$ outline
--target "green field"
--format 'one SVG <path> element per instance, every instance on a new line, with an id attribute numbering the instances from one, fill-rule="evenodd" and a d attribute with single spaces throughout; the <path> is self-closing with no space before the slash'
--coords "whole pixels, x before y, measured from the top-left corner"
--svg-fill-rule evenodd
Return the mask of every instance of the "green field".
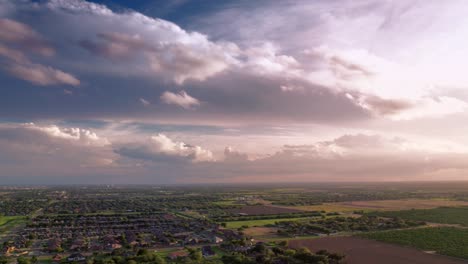
<path id="1" fill-rule="evenodd" d="M 453 227 L 436 227 L 432 228 L 423 228 L 377 232 L 360 234 L 359 236 L 362 237 L 401 245 L 413 247 L 427 251 L 434 251 L 439 254 L 461 258 L 468 259 L 468 229 L 457 228 Z"/>
<path id="2" fill-rule="evenodd" d="M 293 218 L 273 219 L 251 220 L 226 222 L 227 226 L 227 228 L 239 228 L 243 226 L 247 226 L 251 227 L 256 226 L 263 226 L 271 224 L 274 224 L 275 222 L 290 221 L 295 221 L 300 220 L 311 219 L 306 217 L 304 218 Z"/>
<path id="3" fill-rule="evenodd" d="M 439 207 L 441 208 L 429 209 L 403 210 L 404 211 L 390 211 L 374 212 L 370 214 L 385 217 L 399 217 L 403 219 L 417 221 L 423 221 L 436 223 L 449 224 L 458 224 L 468 226 L 468 207 Z"/>
<path id="4" fill-rule="evenodd" d="M 0 216 L 0 234 L 7 231 L 12 228 L 18 225 L 22 224 L 26 222 L 26 217 L 22 216 Z"/>

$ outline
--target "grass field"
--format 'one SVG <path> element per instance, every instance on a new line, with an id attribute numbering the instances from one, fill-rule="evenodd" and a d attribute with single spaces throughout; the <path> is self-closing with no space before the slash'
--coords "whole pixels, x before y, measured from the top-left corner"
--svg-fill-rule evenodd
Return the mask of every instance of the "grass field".
<path id="1" fill-rule="evenodd" d="M 24 216 L 0 216 L 0 234 L 7 231 L 16 226 L 22 224 L 26 222 L 26 217 Z"/>
<path id="2" fill-rule="evenodd" d="M 399 217 L 408 220 L 423 221 L 436 223 L 447 224 L 458 224 L 468 226 L 468 207 L 439 207 L 441 208 L 429 209 L 412 210 L 396 211 L 374 212 L 370 214 L 386 217 Z"/>
<path id="3" fill-rule="evenodd" d="M 370 239 L 413 247 L 427 251 L 434 251 L 439 254 L 461 258 L 468 259 L 468 229 L 463 229 L 452 227 L 435 227 L 433 228 L 424 228 L 388 231 L 360 234 L 359 236 Z"/>
<path id="4" fill-rule="evenodd" d="M 227 222 L 227 228 L 239 228 L 243 226 L 253 227 L 256 226 L 264 226 L 269 224 L 273 224 L 276 222 L 289 221 L 293 221 L 309 219 L 310 218 L 286 218 L 282 219 L 269 219 L 255 220 L 237 221 Z"/>

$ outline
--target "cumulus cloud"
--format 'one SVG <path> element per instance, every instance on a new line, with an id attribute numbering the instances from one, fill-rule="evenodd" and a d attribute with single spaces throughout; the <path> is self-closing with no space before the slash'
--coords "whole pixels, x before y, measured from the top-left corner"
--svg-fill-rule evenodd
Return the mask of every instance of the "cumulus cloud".
<path id="1" fill-rule="evenodd" d="M 266 42 L 261 45 L 257 47 L 252 47 L 245 50 L 244 54 L 247 58 L 247 60 L 243 67 L 250 71 L 256 72 L 262 75 L 267 74 L 283 74 L 289 77 L 298 77 L 302 72 L 300 63 L 292 56 L 281 54 L 277 47 L 270 42 Z"/>
<path id="2" fill-rule="evenodd" d="M 237 61 L 237 46 L 232 43 L 216 43 L 209 41 L 206 36 L 196 32 L 190 33 L 169 22 L 157 19 L 153 19 L 134 12 L 114 13 L 103 6 L 93 5 L 97 9 L 107 10 L 109 16 L 118 23 L 124 24 L 128 32 L 114 31 L 97 32 L 95 38 L 88 37 L 79 42 L 82 47 L 92 53 L 113 60 L 128 63 L 128 59 L 139 64 L 148 74 L 157 73 L 161 78 L 170 77 L 176 84 L 182 84 L 187 80 L 195 80 L 202 81 L 221 72 Z M 65 4 L 60 7 L 68 10 L 69 5 Z M 96 16 L 96 20 L 107 19 Z"/>
<path id="3" fill-rule="evenodd" d="M 213 161 L 214 159 L 212 152 L 201 147 L 192 145 L 179 141 L 175 141 L 163 134 L 157 134 L 150 137 L 145 144 L 131 143 L 116 149 L 117 154 L 136 159 L 167 162 L 176 161 L 185 161 L 200 162 Z"/>
<path id="4" fill-rule="evenodd" d="M 2 169 L 2 176 L 36 176 L 47 175 L 57 177 L 64 177 L 68 175 L 76 175 L 80 173 L 89 174 L 111 167 L 116 159 L 116 155 L 112 151 L 109 141 L 105 138 L 99 137 L 96 133 L 86 129 L 61 127 L 54 125 L 38 125 L 32 124 L 4 124 L 0 125 L 0 162 Z"/>
<path id="5" fill-rule="evenodd" d="M 227 162 L 235 162 L 233 163 L 239 162 L 243 162 L 248 161 L 248 154 L 237 151 L 232 148 L 233 147 L 227 146 L 229 147 L 225 147 L 224 152 L 224 161 Z"/>
<path id="6" fill-rule="evenodd" d="M 463 1 L 454 1 L 449 5 L 433 2 L 420 5 L 413 1 L 399 3 L 376 1 L 366 1 L 343 3 L 324 1 L 303 2 L 287 1 L 260 5 L 252 3 L 245 3 L 215 12 L 209 16 L 194 19 L 205 32 L 215 36 L 222 36 L 248 47 L 254 46 L 259 42 L 271 42 L 295 61 L 287 66 L 288 72 L 333 90 L 349 90 L 362 93 L 370 98 L 379 98 L 383 101 L 377 104 L 382 107 L 367 108 L 378 115 L 399 119 L 415 119 L 435 116 L 444 116 L 460 113 L 459 102 L 454 105 L 445 104 L 443 100 L 430 102 L 424 98 L 431 94 L 432 87 L 439 85 L 465 87 L 466 76 L 461 70 L 466 64 L 463 54 L 468 54 L 468 49 L 462 46 L 461 34 L 447 34 L 447 32 L 468 32 L 465 13 L 468 7 Z M 431 112 L 425 105 L 435 106 Z M 268 20 L 262 19 L 268 13 Z M 227 20 L 233 23 L 222 23 Z M 264 65 L 275 65 L 269 62 Z M 443 9 L 443 14 L 437 11 Z M 310 23 L 303 23 L 306 19 Z"/>
<path id="7" fill-rule="evenodd" d="M 82 40 L 80 43 L 81 46 L 91 52 L 97 55 L 103 56 L 111 59 L 126 58 L 136 54 L 143 49 L 150 49 L 144 41 L 139 35 L 128 35 L 123 33 L 113 32 L 107 33 L 100 33 L 96 36 L 102 41 L 98 42 L 94 42 L 90 40 Z"/>
<path id="8" fill-rule="evenodd" d="M 292 144 L 282 146 L 275 152 L 259 156 L 254 153 L 246 153 L 227 146 L 218 157 L 212 151 L 200 146 L 186 143 L 163 134 L 155 134 L 141 141 L 146 136 L 133 134 L 129 132 L 114 134 L 111 140 L 87 129 L 54 125 L 18 124 L 1 124 L 0 129 L 0 163 L 2 167 L 1 175 L 16 175 L 32 177 L 48 174 L 58 177 L 63 181 L 69 180 L 63 176 L 74 176 L 74 182 L 85 183 L 95 174 L 110 174 L 121 183 L 145 183 L 209 181 L 213 182 L 234 181 L 283 181 L 287 180 L 314 181 L 330 181 L 341 180 L 350 181 L 363 180 L 367 181 L 394 180 L 415 180 L 439 174 L 447 170 L 458 172 L 450 174 L 453 179 L 462 177 L 467 170 L 468 153 L 464 152 L 448 152 L 431 149 L 428 144 L 424 144 L 397 137 L 387 137 L 376 134 L 346 134 L 330 140 L 323 140 L 304 145 Z M 119 178 L 131 172 L 132 177 Z M 110 133 L 103 130 L 98 134 Z M 77 176 L 84 176 L 82 180 Z M 174 178 L 167 179 L 168 175 Z"/>
<path id="9" fill-rule="evenodd" d="M 33 124 L 28 124 L 23 127 L 26 129 L 35 130 L 43 132 L 49 136 L 52 137 L 71 141 L 72 142 L 76 142 L 81 144 L 90 145 L 101 146 L 108 145 L 109 141 L 105 138 L 100 138 L 96 133 L 86 129 L 76 128 L 62 128 L 56 125 L 46 126 L 37 126 Z"/>
<path id="10" fill-rule="evenodd" d="M 388 101 L 379 108 L 370 106 L 371 102 L 365 104 L 358 100 L 349 100 L 345 95 L 355 87 L 342 86 L 331 80 L 322 82 L 315 77 L 321 68 L 316 67 L 322 63 L 327 67 L 335 68 L 344 75 L 370 75 L 369 64 L 358 64 L 358 59 L 343 55 L 332 50 L 316 51 L 321 60 L 308 59 L 310 55 L 292 52 L 275 41 L 268 40 L 260 41 L 239 47 L 234 41 L 212 40 L 207 35 L 184 30 L 174 23 L 146 16 L 134 11 L 115 12 L 102 5 L 78 0 L 68 1 L 55 0 L 42 3 L 23 2 L 10 16 L 14 18 L 18 13 L 26 11 L 32 14 L 27 20 L 21 19 L 24 28 L 27 22 L 40 32 L 53 42 L 57 55 L 52 60 L 66 70 L 61 70 L 32 62 L 17 63 L 24 60 L 25 49 L 16 54 L 0 48 L 0 54 L 7 54 L 13 63 L 5 68 L 8 73 L 37 85 L 78 85 L 83 82 L 87 84 L 81 96 L 68 96 L 75 106 L 76 115 L 83 113 L 100 117 L 133 118 L 180 122 L 195 120 L 199 123 L 215 124 L 228 122 L 237 124 L 260 120 L 266 123 L 295 122 L 349 122 L 387 115 L 408 110 L 404 107 L 392 107 Z M 113 102 L 124 102 L 130 95 L 136 101 L 145 96 L 145 100 L 154 104 L 151 108 L 144 108 L 119 104 L 118 110 Z M 55 102 L 41 102 L 52 106 L 49 110 L 34 109 L 34 115 L 64 115 Z M 177 105 L 188 110 L 200 106 L 202 101 L 204 105 L 195 111 L 187 111 L 183 114 L 169 105 Z M 80 80 L 67 71 L 77 72 L 80 76 L 86 76 L 86 80 Z M 172 88 L 182 92 L 163 91 Z M 107 100 L 111 92 L 114 100 Z M 36 17 L 48 17 L 42 21 Z M 146 90 L 151 85 L 153 92 Z M 160 104 L 155 103 L 159 96 Z"/>
<path id="11" fill-rule="evenodd" d="M 227 158 L 223 161 L 207 164 L 201 164 L 191 168 L 192 174 L 202 178 L 208 178 L 221 181 L 282 181 L 289 182 L 293 180 L 305 182 L 310 181 L 382 181 L 405 180 L 421 180 L 448 170 L 455 170 L 459 173 L 451 179 L 461 179 L 468 169 L 466 165 L 468 153 L 435 152 L 427 149 L 422 149 L 416 144 L 400 138 L 388 138 L 378 135 L 356 134 L 349 134 L 327 141 L 320 141 L 310 145 L 285 145 L 278 151 L 268 156 L 251 160 L 240 158 L 235 154 L 236 159 L 232 162 Z M 224 154 L 228 157 L 232 154 L 232 149 L 227 149 Z M 191 178 L 184 178 L 185 181 Z"/>
<path id="12" fill-rule="evenodd" d="M 209 50 L 212 52 L 202 52 L 182 44 L 164 44 L 159 48 L 160 52 L 151 54 L 150 59 L 150 66 L 154 71 L 172 75 L 174 75 L 174 79 L 176 83 L 180 84 L 189 79 L 193 79 L 202 81 L 211 76 L 225 70 L 228 66 L 224 54 L 215 52 L 216 50 L 220 51 L 221 47 L 214 46 Z"/>
<path id="13" fill-rule="evenodd" d="M 174 93 L 167 91 L 162 94 L 160 98 L 164 103 L 169 104 L 177 105 L 186 109 L 190 109 L 194 107 L 199 106 L 200 104 L 199 100 L 189 95 L 184 91 L 182 91 L 178 93 Z"/>

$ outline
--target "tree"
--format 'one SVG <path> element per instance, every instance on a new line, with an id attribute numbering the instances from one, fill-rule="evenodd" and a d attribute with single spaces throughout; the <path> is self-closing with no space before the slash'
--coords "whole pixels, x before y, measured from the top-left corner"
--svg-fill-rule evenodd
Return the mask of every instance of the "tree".
<path id="1" fill-rule="evenodd" d="M 189 258 L 192 260 L 196 261 L 198 263 L 202 261 L 203 260 L 203 256 L 200 250 L 201 249 L 197 249 L 187 248 L 187 249 L 189 252 Z"/>
<path id="2" fill-rule="evenodd" d="M 31 263 L 30 259 L 26 258 L 22 256 L 21 256 L 17 258 L 17 263 L 20 264 L 31 264 Z"/>
<path id="3" fill-rule="evenodd" d="M 153 263 L 156 264 L 166 264 L 166 261 L 160 256 L 156 254 L 155 253 L 154 257 L 155 255 Z"/>
<path id="4" fill-rule="evenodd" d="M 277 245 L 284 247 L 288 246 L 288 241 L 286 240 L 284 240 L 278 243 L 280 244 Z"/>

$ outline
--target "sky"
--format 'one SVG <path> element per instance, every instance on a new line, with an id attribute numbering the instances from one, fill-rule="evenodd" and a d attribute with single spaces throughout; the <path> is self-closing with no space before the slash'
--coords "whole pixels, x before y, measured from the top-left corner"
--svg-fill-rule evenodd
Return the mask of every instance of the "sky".
<path id="1" fill-rule="evenodd" d="M 145 184 L 391 181 L 439 181 L 468 179 L 468 60 L 468 2 L 464 0 L 439 1 L 425 0 L 398 1 L 394 0 L 234 1 L 199 0 L 148 1 L 142 0 L 0 0 L 0 184 Z"/>

